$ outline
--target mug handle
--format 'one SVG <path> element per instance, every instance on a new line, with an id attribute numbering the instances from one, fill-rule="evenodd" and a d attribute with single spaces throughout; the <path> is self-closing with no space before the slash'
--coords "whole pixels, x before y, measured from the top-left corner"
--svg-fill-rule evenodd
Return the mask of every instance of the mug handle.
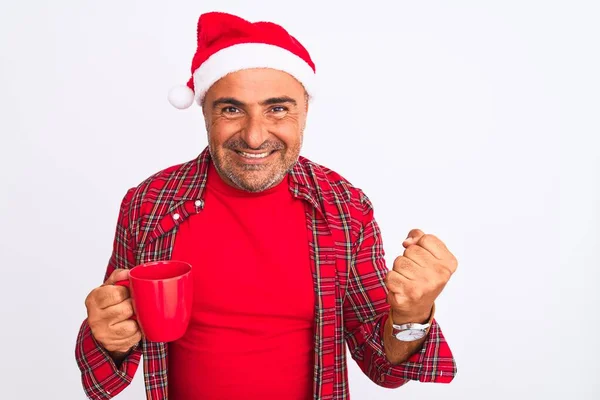
<path id="1" fill-rule="evenodd" d="M 123 286 L 128 288 L 129 290 L 130 288 L 130 281 L 127 279 L 119 281 L 118 281 L 113 284 L 116 286 Z M 134 311 L 134 314 L 129 318 L 137 321 L 137 317 Z"/>

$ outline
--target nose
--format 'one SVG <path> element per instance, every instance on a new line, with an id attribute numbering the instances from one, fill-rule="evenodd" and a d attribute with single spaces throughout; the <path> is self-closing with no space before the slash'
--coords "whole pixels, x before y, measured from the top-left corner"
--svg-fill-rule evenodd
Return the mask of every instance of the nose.
<path id="1" fill-rule="evenodd" d="M 245 120 L 245 125 L 242 130 L 241 135 L 242 138 L 251 148 L 256 149 L 260 147 L 267 139 L 268 135 L 268 131 L 266 126 L 260 117 L 261 116 L 250 116 Z"/>

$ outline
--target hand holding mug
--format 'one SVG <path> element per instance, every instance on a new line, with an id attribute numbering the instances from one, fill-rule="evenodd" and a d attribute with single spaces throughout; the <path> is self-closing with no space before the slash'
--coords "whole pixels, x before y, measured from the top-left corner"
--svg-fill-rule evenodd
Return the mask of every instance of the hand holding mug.
<path id="1" fill-rule="evenodd" d="M 157 342 L 169 342 L 179 339 L 185 334 L 191 317 L 193 294 L 192 268 L 190 264 L 179 261 L 172 260 L 143 263 L 128 270 L 115 270 L 102 286 L 93 290 L 85 301 L 88 312 L 88 322 L 94 337 L 111 355 L 113 359 L 119 360 L 141 340 L 142 336 L 147 340 Z"/>
<path id="2" fill-rule="evenodd" d="M 126 353 L 141 340 L 142 334 L 137 322 L 131 318 L 134 313 L 132 302 L 128 288 L 121 286 L 116 286 L 115 283 L 128 278 L 129 270 L 116 269 L 101 286 L 92 290 L 87 297 L 85 301 L 88 316 L 87 320 L 94 337 L 111 355 L 117 356 L 121 353 Z"/>

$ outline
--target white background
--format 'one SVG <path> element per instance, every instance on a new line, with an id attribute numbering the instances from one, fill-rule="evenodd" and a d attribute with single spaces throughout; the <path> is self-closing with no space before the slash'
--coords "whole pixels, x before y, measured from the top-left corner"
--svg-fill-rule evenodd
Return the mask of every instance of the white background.
<path id="1" fill-rule="evenodd" d="M 373 199 L 389 262 L 402 253 L 401 242 L 412 227 L 438 235 L 459 259 L 459 269 L 438 301 L 437 318 L 457 359 L 459 374 L 451 385 L 411 383 L 397 390 L 382 389 L 367 379 L 350 359 L 350 388 L 353 399 L 501 399 L 600 398 L 598 280 L 600 147 L 598 143 L 600 99 L 599 3 L 574 1 L 369 1 L 268 2 L 230 1 L 120 1 L 54 1 L 3 1 L 0 7 L 0 120 L 2 288 L 0 292 L 0 377 L 3 399 L 85 399 L 74 355 L 76 334 L 85 314 L 84 297 L 101 283 L 111 248 L 118 207 L 126 190 L 160 169 L 194 158 L 207 145 L 200 108 L 177 111 L 165 99 L 170 86 L 186 83 L 195 46 L 196 19 L 203 11 L 228 11 L 250 19 L 279 22 L 304 43 L 316 61 L 321 95 L 311 108 L 302 154 L 341 173 Z M 144 399 L 141 369 L 119 399 Z"/>

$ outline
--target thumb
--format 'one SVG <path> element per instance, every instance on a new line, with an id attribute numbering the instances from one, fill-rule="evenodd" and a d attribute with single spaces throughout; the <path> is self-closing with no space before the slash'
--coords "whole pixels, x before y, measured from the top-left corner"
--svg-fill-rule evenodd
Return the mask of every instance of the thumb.
<path id="1" fill-rule="evenodd" d="M 129 270 L 127 269 L 115 269 L 110 275 L 105 282 L 104 285 L 112 285 L 119 281 L 125 280 L 129 278 Z"/>
<path id="2" fill-rule="evenodd" d="M 406 249 L 409 245 L 416 244 L 425 234 L 422 230 L 418 229 L 412 229 L 409 233 L 406 239 L 405 239 L 402 244 Z"/>

